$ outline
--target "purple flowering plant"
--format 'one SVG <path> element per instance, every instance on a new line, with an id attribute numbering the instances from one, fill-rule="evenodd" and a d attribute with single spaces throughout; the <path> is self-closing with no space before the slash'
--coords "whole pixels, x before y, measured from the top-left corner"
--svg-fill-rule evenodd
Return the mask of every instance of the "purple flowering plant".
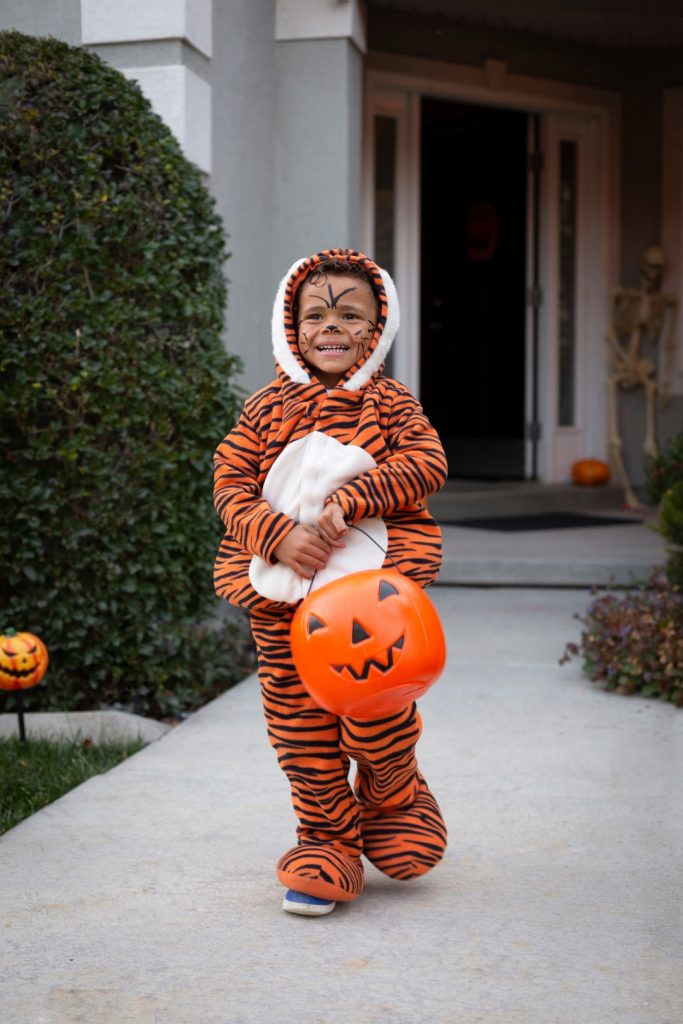
<path id="1" fill-rule="evenodd" d="M 584 625 L 579 643 L 568 643 L 559 664 L 565 664 L 577 655 L 583 658 L 583 670 L 594 682 L 602 684 L 604 689 L 627 695 L 638 694 L 670 701 L 677 707 L 683 707 L 683 597 L 678 586 L 661 573 L 654 573 L 648 585 L 623 596 L 610 592 L 594 597 L 585 614 L 574 616 Z"/>

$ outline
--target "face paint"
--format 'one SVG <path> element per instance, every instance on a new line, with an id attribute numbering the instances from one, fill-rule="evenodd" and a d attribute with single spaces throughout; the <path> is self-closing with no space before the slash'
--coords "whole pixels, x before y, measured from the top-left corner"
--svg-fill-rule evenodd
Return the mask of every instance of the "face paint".
<path id="1" fill-rule="evenodd" d="M 301 287 L 298 322 L 298 340 L 299 350 L 309 368 L 327 388 L 334 387 L 344 375 L 362 356 L 370 344 L 376 324 L 377 302 L 371 288 L 366 281 L 351 275 L 327 275 L 319 271 L 313 273 Z"/>

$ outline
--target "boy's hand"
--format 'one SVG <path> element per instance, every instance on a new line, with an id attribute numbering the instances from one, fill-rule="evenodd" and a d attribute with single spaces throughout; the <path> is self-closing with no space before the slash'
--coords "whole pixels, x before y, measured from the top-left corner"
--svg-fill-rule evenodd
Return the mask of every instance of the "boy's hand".
<path id="1" fill-rule="evenodd" d="M 317 530 L 309 526 L 298 523 L 287 535 L 274 550 L 274 558 L 292 568 L 301 578 L 312 579 L 316 571 L 326 566 L 330 552 L 330 545 L 322 539 Z"/>
<path id="2" fill-rule="evenodd" d="M 337 548 L 342 548 L 346 546 L 343 543 L 340 538 L 347 534 L 349 528 L 344 519 L 343 512 L 341 508 L 333 502 L 330 502 L 323 510 L 318 520 L 318 529 L 322 538 L 332 547 Z"/>

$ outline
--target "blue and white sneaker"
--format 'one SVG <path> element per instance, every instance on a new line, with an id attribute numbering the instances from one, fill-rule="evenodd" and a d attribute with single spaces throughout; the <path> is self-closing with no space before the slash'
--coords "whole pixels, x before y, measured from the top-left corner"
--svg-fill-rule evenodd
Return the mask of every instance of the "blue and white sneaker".
<path id="1" fill-rule="evenodd" d="M 283 910 L 291 913 L 308 916 L 320 916 L 328 914 L 333 911 L 336 905 L 335 901 L 322 899 L 290 889 L 285 894 L 282 906 Z"/>

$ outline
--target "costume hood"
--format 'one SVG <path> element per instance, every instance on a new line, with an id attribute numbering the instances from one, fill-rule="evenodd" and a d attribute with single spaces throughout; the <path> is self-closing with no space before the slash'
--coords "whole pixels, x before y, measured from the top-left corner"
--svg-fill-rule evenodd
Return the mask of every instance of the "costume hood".
<path id="1" fill-rule="evenodd" d="M 280 372 L 297 384 L 311 384 L 313 379 L 299 351 L 293 309 L 295 295 L 303 283 L 323 261 L 335 259 L 361 264 L 368 272 L 372 280 L 372 286 L 379 305 L 377 324 L 369 345 L 363 355 L 346 373 L 337 386 L 351 392 L 360 391 L 383 366 L 399 327 L 399 305 L 395 286 L 389 274 L 364 255 L 354 250 L 336 248 L 323 251 L 294 263 L 281 282 L 275 298 L 272 321 L 273 352 Z"/>

